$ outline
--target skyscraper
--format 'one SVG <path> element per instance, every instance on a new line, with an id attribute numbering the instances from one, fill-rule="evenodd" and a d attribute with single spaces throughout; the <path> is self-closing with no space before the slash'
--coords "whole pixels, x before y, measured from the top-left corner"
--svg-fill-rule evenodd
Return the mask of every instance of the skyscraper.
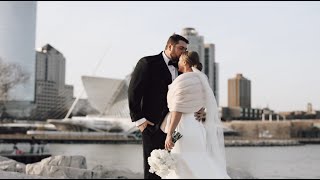
<path id="1" fill-rule="evenodd" d="M 215 62 L 214 64 L 214 68 L 213 73 L 214 71 L 213 84 L 213 89 L 216 99 L 218 106 L 219 104 L 219 99 L 220 101 L 219 97 L 220 93 L 219 92 L 219 64 Z"/>
<path id="2" fill-rule="evenodd" d="M 195 51 L 199 54 L 200 60 L 203 66 L 203 69 L 206 69 L 205 61 L 204 56 L 205 58 L 205 53 L 204 40 L 203 36 L 199 36 L 197 31 L 193 28 L 184 28 L 182 31 L 182 36 L 184 36 L 189 42 L 188 47 L 188 51 Z"/>
<path id="3" fill-rule="evenodd" d="M 213 79 L 214 75 L 214 71 L 215 55 L 215 48 L 214 44 L 205 44 L 205 49 L 204 66 L 204 72 L 208 77 L 210 79 L 209 82 L 210 86 L 213 87 L 213 83 L 214 83 Z"/>
<path id="4" fill-rule="evenodd" d="M 30 78 L 27 83 L 18 85 L 14 89 L 10 90 L 8 96 L 9 100 L 22 101 L 34 101 L 35 89 L 35 43 L 36 23 L 36 19 L 37 1 L 0 1 L 0 57 L 3 61 L 7 63 L 20 65 L 24 71 L 28 73 Z"/>
<path id="5" fill-rule="evenodd" d="M 237 74 L 236 77 L 228 80 L 228 106 L 231 107 L 251 108 L 251 81 L 245 78 L 244 78 L 242 74 Z"/>
<path id="6" fill-rule="evenodd" d="M 217 102 L 218 105 L 219 103 L 219 74 L 218 63 L 215 62 L 215 45 L 210 43 L 211 44 L 205 44 L 205 52 L 204 63 L 205 63 L 204 67 L 204 72 L 208 77 L 210 86 L 212 89 L 216 98 Z"/>
<path id="7" fill-rule="evenodd" d="M 65 66 L 66 62 L 65 58 L 62 53 L 61 53 L 53 47 L 48 44 L 43 46 L 41 50 L 36 53 L 36 94 L 35 103 L 37 107 L 37 112 L 34 118 L 40 120 L 51 118 L 62 118 L 66 113 L 69 109 L 73 100 L 73 86 L 67 85 L 65 83 Z"/>
<path id="8" fill-rule="evenodd" d="M 208 77 L 210 86 L 212 89 L 216 98 L 218 105 L 219 103 L 219 83 L 218 79 L 219 76 L 218 65 L 215 61 L 215 45 L 211 43 L 207 44 L 204 43 L 204 37 L 199 35 L 197 31 L 193 28 L 189 27 L 188 28 L 184 28 L 182 31 L 182 36 L 189 40 L 188 49 L 188 51 L 195 51 L 199 54 L 200 62 L 202 63 L 203 67 L 202 73 L 203 71 L 207 76 Z"/>

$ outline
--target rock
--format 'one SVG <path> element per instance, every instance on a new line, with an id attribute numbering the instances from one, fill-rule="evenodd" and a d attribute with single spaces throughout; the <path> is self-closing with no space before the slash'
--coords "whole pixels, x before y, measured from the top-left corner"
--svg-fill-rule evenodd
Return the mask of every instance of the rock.
<path id="1" fill-rule="evenodd" d="M 2 161 L 6 161 L 11 159 L 1 156 L 0 157 L 0 162 Z"/>
<path id="2" fill-rule="evenodd" d="M 143 179 L 143 174 L 141 173 L 136 173 L 126 169 L 120 169 L 122 170 L 116 169 L 108 169 L 102 166 L 103 165 L 98 165 L 93 168 L 93 171 L 100 171 L 102 176 L 100 177 L 103 178 L 109 179 L 107 178 L 114 179 Z"/>
<path id="3" fill-rule="evenodd" d="M 93 167 L 92 170 L 95 171 L 103 171 L 104 170 L 104 166 L 102 165 L 97 165 Z"/>
<path id="4" fill-rule="evenodd" d="M 11 159 L 5 157 L 1 157 L 0 155 L 0 170 L 5 171 L 16 172 L 25 173 L 25 164 L 21 163 Z"/>
<path id="5" fill-rule="evenodd" d="M 43 165 L 50 166 L 59 166 L 76 168 L 83 169 L 87 169 L 86 158 L 83 156 L 51 156 L 53 157 L 46 158 L 39 162 L 34 164 L 41 164 L 41 166 L 45 166 Z"/>
<path id="6" fill-rule="evenodd" d="M 66 179 L 66 178 L 75 179 L 100 179 L 102 176 L 101 172 L 94 171 L 83 169 L 69 167 L 57 166 L 46 166 L 38 167 L 33 165 L 27 165 L 26 170 L 27 174 L 31 175 L 35 175 L 47 177 L 57 178 L 61 178 Z"/>
<path id="7" fill-rule="evenodd" d="M 86 160 L 85 157 L 81 156 L 55 156 L 44 159 L 40 162 L 32 164 L 28 164 L 26 167 L 26 174 L 31 175 L 35 175 L 56 178 L 61 178 L 82 179 L 94 179 L 101 178 L 102 176 L 102 172 L 100 171 L 87 170 Z"/>
<path id="8" fill-rule="evenodd" d="M 242 170 L 228 167 L 227 170 L 229 176 L 233 179 L 257 179 L 255 178 L 249 173 Z"/>

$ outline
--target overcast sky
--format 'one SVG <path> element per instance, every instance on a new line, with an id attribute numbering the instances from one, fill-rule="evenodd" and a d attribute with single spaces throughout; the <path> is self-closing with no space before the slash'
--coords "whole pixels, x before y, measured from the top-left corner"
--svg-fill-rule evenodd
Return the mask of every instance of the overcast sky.
<path id="1" fill-rule="evenodd" d="M 193 27 L 204 37 L 205 43 L 214 43 L 216 47 L 216 60 L 220 67 L 219 77 L 220 106 L 227 106 L 227 79 L 235 77 L 236 73 L 241 73 L 252 82 L 252 108 L 262 108 L 267 106 L 276 111 L 306 110 L 307 102 L 312 103 L 314 108 L 320 110 L 320 2 L 38 2 L 37 31 L 36 47 L 38 48 L 48 43 L 63 53 L 67 61 L 66 66 L 66 82 L 75 86 L 75 96 L 78 96 L 82 88 L 81 75 L 92 75 L 97 63 L 102 59 L 98 69 L 95 73 L 96 76 L 108 77 L 122 79 L 131 72 L 139 59 L 144 56 L 157 54 L 162 51 L 169 36 L 174 33 L 180 33 L 184 27 Z"/>

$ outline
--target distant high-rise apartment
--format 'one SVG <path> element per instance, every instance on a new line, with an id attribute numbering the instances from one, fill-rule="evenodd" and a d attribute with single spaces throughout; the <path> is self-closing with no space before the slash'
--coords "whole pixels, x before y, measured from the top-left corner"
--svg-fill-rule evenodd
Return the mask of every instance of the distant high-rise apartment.
<path id="1" fill-rule="evenodd" d="M 73 86 L 67 85 L 65 83 L 65 66 L 66 62 L 65 58 L 62 53 L 61 53 L 50 45 L 48 44 L 43 46 L 41 50 L 37 52 L 36 57 L 36 94 L 35 103 L 37 107 L 36 119 L 57 118 L 61 118 L 69 109 L 72 103 L 73 99 Z"/>
<path id="2" fill-rule="evenodd" d="M 216 98 L 217 102 L 218 105 L 219 103 L 219 74 L 218 63 L 215 62 L 215 45 L 213 44 L 205 44 L 205 48 L 204 67 L 205 67 L 203 71 L 208 77 L 210 86 L 212 89 Z"/>
<path id="3" fill-rule="evenodd" d="M 184 36 L 189 42 L 188 47 L 188 51 L 195 51 L 199 54 L 200 60 L 200 61 L 202 64 L 204 69 L 206 68 L 205 64 L 204 55 L 205 55 L 204 48 L 205 50 L 204 44 L 204 40 L 203 36 L 198 35 L 198 32 L 193 28 L 184 28 L 182 31 L 182 36 Z"/>
<path id="4" fill-rule="evenodd" d="M 36 23 L 36 19 L 37 1 L 0 1 L 0 57 L 4 62 L 12 64 L 16 64 L 22 67 L 24 71 L 28 73 L 30 78 L 25 84 L 18 85 L 9 91 L 8 98 L 9 96 L 9 100 L 16 101 L 34 101 L 35 91 L 35 45 Z"/>
<path id="5" fill-rule="evenodd" d="M 311 102 L 310 104 L 309 102 L 307 105 L 307 113 L 313 113 L 314 112 L 312 106 Z"/>
<path id="6" fill-rule="evenodd" d="M 245 78 L 244 78 L 242 74 L 237 74 L 236 77 L 228 80 L 228 106 L 230 107 L 234 107 L 251 108 L 251 81 Z"/>
<path id="7" fill-rule="evenodd" d="M 215 45 L 211 43 L 207 44 L 204 43 L 204 37 L 199 35 L 197 31 L 193 28 L 189 27 L 188 28 L 184 28 L 181 35 L 185 37 L 185 38 L 189 40 L 188 49 L 188 51 L 195 51 L 199 54 L 200 62 L 201 62 L 203 66 L 203 70 L 202 70 L 207 76 L 209 80 L 210 87 L 211 87 L 215 95 L 218 105 L 219 103 L 219 83 L 218 79 L 219 76 L 218 65 L 215 61 Z"/>
<path id="8" fill-rule="evenodd" d="M 213 86 L 213 91 L 214 91 L 217 102 L 218 106 L 219 104 L 219 99 L 220 101 L 219 97 L 220 93 L 219 92 L 219 64 L 215 62 L 214 65 L 214 71 Z"/>
<path id="9" fill-rule="evenodd" d="M 215 48 L 214 44 L 205 44 L 205 48 L 204 65 L 204 70 L 203 72 L 207 75 L 209 79 L 209 83 L 212 88 L 214 83 L 213 79 L 214 77 L 214 72 L 215 54 Z"/>

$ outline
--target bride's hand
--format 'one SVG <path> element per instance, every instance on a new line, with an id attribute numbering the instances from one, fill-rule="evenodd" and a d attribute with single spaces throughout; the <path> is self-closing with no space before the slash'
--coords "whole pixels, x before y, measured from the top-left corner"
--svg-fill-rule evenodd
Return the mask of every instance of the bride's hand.
<path id="1" fill-rule="evenodd" d="M 169 151 L 174 147 L 174 143 L 172 141 L 172 135 L 167 134 L 165 142 L 165 149 Z"/>

